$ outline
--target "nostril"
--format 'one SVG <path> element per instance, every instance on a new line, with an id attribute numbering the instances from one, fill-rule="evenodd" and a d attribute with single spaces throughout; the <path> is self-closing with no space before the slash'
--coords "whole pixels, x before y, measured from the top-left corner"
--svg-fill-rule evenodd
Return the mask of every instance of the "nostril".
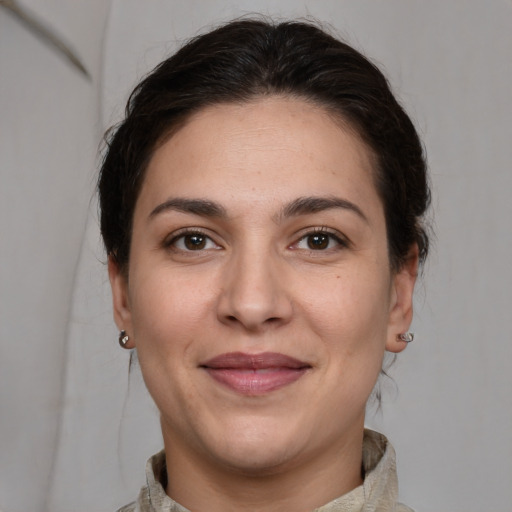
<path id="1" fill-rule="evenodd" d="M 270 317 L 263 321 L 263 324 L 272 324 L 279 323 L 281 319 L 278 317 Z M 225 317 L 228 322 L 233 323 L 239 323 L 239 322 L 243 323 L 245 322 L 241 322 L 239 318 L 235 315 L 229 315 Z"/>

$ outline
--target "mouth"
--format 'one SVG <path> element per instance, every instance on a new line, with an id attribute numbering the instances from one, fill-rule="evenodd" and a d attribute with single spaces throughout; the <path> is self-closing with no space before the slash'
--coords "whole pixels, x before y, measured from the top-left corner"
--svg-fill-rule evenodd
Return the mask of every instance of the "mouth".
<path id="1" fill-rule="evenodd" d="M 283 354 L 270 352 L 255 354 L 247 354 L 239 352 L 232 352 L 219 355 L 199 365 L 215 380 L 225 386 L 241 394 L 252 396 L 262 395 L 289 385 L 301 378 L 312 366 L 307 363 Z"/>

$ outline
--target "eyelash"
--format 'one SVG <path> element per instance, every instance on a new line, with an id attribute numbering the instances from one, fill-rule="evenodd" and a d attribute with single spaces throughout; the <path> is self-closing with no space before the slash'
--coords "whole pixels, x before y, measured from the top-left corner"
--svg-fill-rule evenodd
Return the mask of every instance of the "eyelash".
<path id="1" fill-rule="evenodd" d="M 212 243 L 216 246 L 215 249 L 220 248 L 209 235 L 203 231 L 198 229 L 194 229 L 186 228 L 176 233 L 169 239 L 165 240 L 163 244 L 165 248 L 172 249 L 184 252 L 200 252 L 204 250 L 213 249 L 211 248 L 201 248 L 197 249 L 183 248 L 177 247 L 177 242 L 182 239 L 184 244 L 187 237 L 192 237 L 196 236 L 206 240 L 205 244 Z"/>
<path id="2" fill-rule="evenodd" d="M 307 232 L 296 242 L 289 247 L 298 249 L 298 245 L 309 238 L 314 236 L 325 235 L 328 239 L 328 243 L 330 246 L 331 241 L 335 241 L 338 247 L 314 248 L 309 247 L 302 249 L 308 251 L 312 253 L 319 252 L 325 252 L 340 249 L 348 248 L 350 244 L 349 243 L 348 239 L 347 239 L 339 233 L 329 228 L 323 227 L 318 227 L 320 228 L 315 228 Z"/>
<path id="3" fill-rule="evenodd" d="M 332 251 L 338 249 L 348 248 L 350 244 L 347 239 L 337 232 L 325 227 L 319 227 L 312 229 L 304 234 L 295 242 L 289 246 L 290 249 L 301 250 L 305 250 L 311 253 Z M 201 252 L 205 250 L 212 250 L 212 247 L 202 247 L 194 249 L 183 247 L 178 247 L 177 242 L 181 240 L 185 243 L 186 238 L 195 236 L 204 240 L 206 245 L 212 243 L 216 246 L 214 250 L 220 248 L 210 235 L 199 229 L 194 229 L 186 228 L 174 234 L 170 239 L 166 239 L 163 244 L 165 248 L 171 249 L 184 252 Z M 328 246 L 324 248 L 300 248 L 299 244 L 311 237 L 321 235 L 327 237 Z M 332 241 L 336 243 L 338 247 L 329 247 Z"/>

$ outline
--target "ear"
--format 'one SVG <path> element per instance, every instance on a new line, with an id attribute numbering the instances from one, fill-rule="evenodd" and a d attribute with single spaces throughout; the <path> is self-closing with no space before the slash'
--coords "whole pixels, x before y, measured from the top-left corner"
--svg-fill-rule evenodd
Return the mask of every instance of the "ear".
<path id="1" fill-rule="evenodd" d="M 407 343 L 402 341 L 397 341 L 397 335 L 408 331 L 412 321 L 413 311 L 413 297 L 414 287 L 418 273 L 419 257 L 419 250 L 416 244 L 410 250 L 406 260 L 399 270 L 395 273 L 392 279 L 390 310 L 386 346 L 386 350 L 392 352 L 396 353 L 400 352 L 406 348 Z"/>
<path id="2" fill-rule="evenodd" d="M 114 320 L 119 330 L 125 330 L 130 338 L 125 348 L 134 348 L 133 335 L 131 316 L 131 311 L 128 290 L 128 284 L 126 275 L 121 270 L 113 255 L 109 255 L 108 260 L 108 273 L 112 292 L 113 304 L 113 310 Z"/>

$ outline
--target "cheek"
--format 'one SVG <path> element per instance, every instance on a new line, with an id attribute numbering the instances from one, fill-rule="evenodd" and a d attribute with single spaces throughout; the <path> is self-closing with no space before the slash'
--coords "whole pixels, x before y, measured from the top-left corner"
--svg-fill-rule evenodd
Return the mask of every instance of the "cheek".
<path id="1" fill-rule="evenodd" d="M 197 336 L 207 321 L 207 317 L 213 310 L 214 299 L 213 285 L 211 281 L 207 283 L 199 276 L 195 279 L 190 279 L 190 275 L 173 272 L 164 268 L 160 271 L 154 271 L 133 276 L 131 290 L 131 305 L 134 334 L 138 347 L 143 349 L 145 345 L 151 345 L 153 349 L 171 352 L 178 350 L 183 351 Z"/>
<path id="2" fill-rule="evenodd" d="M 131 302 L 134 337 L 140 366 L 145 383 L 159 410 L 163 411 L 194 407 L 194 383 L 189 380 L 189 372 L 197 363 L 197 355 L 205 329 L 205 314 L 208 310 L 206 296 L 195 288 L 189 281 L 160 271 L 143 275 L 133 275 L 131 291 Z"/>
<path id="3" fill-rule="evenodd" d="M 385 273 L 373 271 L 369 272 L 347 269 L 347 272 L 336 272 L 326 278 L 313 282 L 304 282 L 302 288 L 303 303 L 311 312 L 313 317 L 318 319 L 320 324 L 327 328 L 338 329 L 342 332 L 380 326 L 388 322 L 390 293 L 389 288 L 389 279 Z"/>
<path id="4" fill-rule="evenodd" d="M 350 364 L 356 368 L 367 367 L 380 370 L 386 339 L 389 314 L 389 279 L 386 272 L 359 272 L 353 269 L 346 273 L 341 272 L 335 273 L 327 279 L 317 282 L 315 286 L 304 286 L 309 292 L 304 295 L 305 299 L 302 303 L 306 320 L 310 327 L 323 342 L 327 358 L 339 360 L 339 364 Z"/>

